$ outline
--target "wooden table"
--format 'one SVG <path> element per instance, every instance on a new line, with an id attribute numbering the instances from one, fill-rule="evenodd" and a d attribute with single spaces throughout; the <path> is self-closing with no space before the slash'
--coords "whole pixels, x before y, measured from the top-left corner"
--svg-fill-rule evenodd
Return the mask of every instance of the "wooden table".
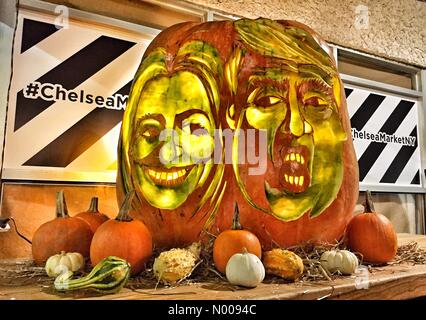
<path id="1" fill-rule="evenodd" d="M 89 299 L 128 300 L 132 299 L 151 300 L 155 299 L 186 300 L 221 300 L 272 299 L 320 299 L 324 298 L 333 299 L 405 299 L 426 296 L 426 265 L 404 265 L 386 266 L 377 271 L 368 274 L 368 282 L 357 283 L 356 275 L 338 279 L 331 282 L 323 281 L 304 283 L 280 284 L 262 284 L 253 289 L 242 289 L 236 290 L 224 284 L 200 283 L 172 288 L 144 289 L 133 291 L 125 288 L 118 294 L 93 297 L 85 297 L 81 299 Z M 76 299 L 73 297 L 55 294 L 52 290 L 41 285 L 21 286 L 0 286 L 0 299 Z M 426 248 L 426 236 L 403 234 L 398 234 L 399 245 L 417 241 L 421 247 Z M 367 283 L 368 289 L 359 289 Z"/>

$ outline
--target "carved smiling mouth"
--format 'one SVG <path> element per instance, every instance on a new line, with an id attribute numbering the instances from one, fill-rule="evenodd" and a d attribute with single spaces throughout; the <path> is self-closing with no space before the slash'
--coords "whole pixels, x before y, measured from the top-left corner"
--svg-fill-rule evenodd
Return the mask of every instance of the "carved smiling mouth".
<path id="1" fill-rule="evenodd" d="M 174 167 L 169 169 L 157 167 L 145 167 L 144 171 L 147 176 L 151 179 L 153 183 L 159 186 L 167 187 L 172 188 L 170 187 L 175 187 L 181 185 L 185 180 L 191 170 L 193 166 L 189 166 L 185 167 Z"/>
<path id="2" fill-rule="evenodd" d="M 282 152 L 282 159 L 284 159 L 283 164 L 280 171 L 280 181 L 282 186 L 287 190 L 291 192 L 298 193 L 303 192 L 309 187 L 311 178 L 308 165 L 309 161 L 309 150 L 304 146 L 298 146 L 294 147 L 285 148 Z"/>

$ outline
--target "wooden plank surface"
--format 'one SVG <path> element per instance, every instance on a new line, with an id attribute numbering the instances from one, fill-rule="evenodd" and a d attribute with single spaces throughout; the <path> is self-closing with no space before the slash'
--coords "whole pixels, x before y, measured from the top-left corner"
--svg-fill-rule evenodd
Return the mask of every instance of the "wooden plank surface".
<path id="1" fill-rule="evenodd" d="M 124 289 L 119 294 L 100 296 L 83 296 L 78 294 L 57 294 L 49 285 L 9 286 L 0 286 L 0 299 L 95 299 L 124 300 L 136 299 L 151 300 L 155 299 L 188 300 L 194 299 L 201 300 L 277 299 L 320 299 L 324 298 L 333 299 L 405 299 L 426 296 L 426 265 L 418 265 L 400 264 L 402 265 L 389 266 L 378 268 L 372 273 L 368 273 L 368 289 L 363 289 L 357 288 L 357 279 L 355 275 L 337 279 L 333 281 L 323 281 L 304 283 L 294 283 L 284 284 L 264 283 L 253 289 L 237 289 L 224 283 L 197 283 L 173 288 L 143 289 L 136 290 Z M 426 236 L 399 234 L 398 236 L 400 245 L 413 241 L 417 241 L 421 247 L 426 248 Z"/>

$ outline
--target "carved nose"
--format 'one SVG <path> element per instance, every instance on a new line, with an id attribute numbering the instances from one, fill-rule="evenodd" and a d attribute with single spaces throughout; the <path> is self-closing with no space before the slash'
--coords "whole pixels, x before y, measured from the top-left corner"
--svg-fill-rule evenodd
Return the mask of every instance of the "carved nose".
<path id="1" fill-rule="evenodd" d="M 298 107 L 294 108 L 293 107 L 291 111 L 290 124 L 290 129 L 291 133 L 295 136 L 299 136 L 303 135 L 304 131 L 304 121 L 302 118 Z"/>
<path id="2" fill-rule="evenodd" d="M 288 99 L 290 115 L 290 121 L 289 128 L 291 133 L 295 136 L 302 136 L 304 132 L 304 120 L 302 117 L 299 106 L 299 101 L 295 85 L 291 86 L 290 85 Z"/>

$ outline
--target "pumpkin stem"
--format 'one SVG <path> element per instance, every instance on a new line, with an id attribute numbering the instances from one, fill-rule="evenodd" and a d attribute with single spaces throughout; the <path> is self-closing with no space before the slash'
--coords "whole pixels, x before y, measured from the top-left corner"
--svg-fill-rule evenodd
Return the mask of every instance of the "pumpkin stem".
<path id="1" fill-rule="evenodd" d="M 233 217 L 232 230 L 241 230 L 242 228 L 241 223 L 240 225 L 239 214 L 238 204 L 236 202 L 235 204 L 234 215 Z"/>
<path id="2" fill-rule="evenodd" d="M 99 213 L 98 206 L 98 197 L 92 197 L 91 199 L 90 206 L 88 210 L 88 212 L 95 213 Z"/>
<path id="3" fill-rule="evenodd" d="M 60 191 L 56 193 L 56 217 L 59 218 L 64 218 L 69 217 L 66 203 L 63 190 Z"/>
<path id="4" fill-rule="evenodd" d="M 133 220 L 128 214 L 130 210 L 132 202 L 135 192 L 136 191 L 132 190 L 127 193 L 125 198 L 120 208 L 120 210 L 116 218 L 116 220 L 121 221 L 128 222 Z"/>
<path id="5" fill-rule="evenodd" d="M 364 209 L 364 213 L 375 212 L 374 204 L 373 203 L 371 193 L 368 189 L 365 193 L 365 200 Z"/>

